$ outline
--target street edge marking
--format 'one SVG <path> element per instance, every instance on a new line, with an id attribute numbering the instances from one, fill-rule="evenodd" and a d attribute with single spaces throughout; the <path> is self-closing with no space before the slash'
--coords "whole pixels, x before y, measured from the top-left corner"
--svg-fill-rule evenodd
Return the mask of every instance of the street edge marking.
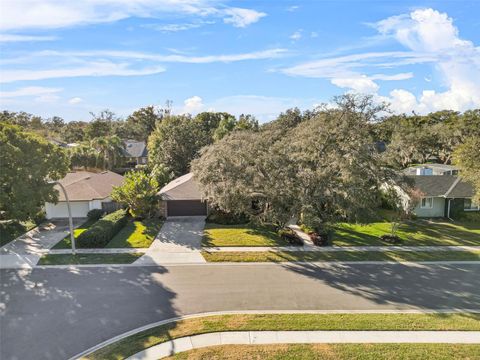
<path id="1" fill-rule="evenodd" d="M 417 261 L 419 262 L 404 261 L 400 262 L 396 261 L 348 261 L 340 262 L 336 261 L 326 262 L 287 262 L 218 262 L 196 263 L 172 263 L 150 264 L 144 264 L 140 265 L 134 264 L 103 264 L 51 265 L 38 265 L 33 268 L 36 269 L 68 269 L 83 268 L 106 267 L 155 267 L 198 266 L 260 266 L 273 266 L 296 265 L 311 265 L 319 267 L 323 265 L 327 266 L 338 265 L 406 265 L 410 266 L 427 265 L 480 265 L 480 261 Z"/>
<path id="2" fill-rule="evenodd" d="M 212 316 L 230 315 L 255 314 L 438 314 L 473 313 L 480 313 L 480 309 L 472 309 L 452 308 L 450 309 L 415 309 L 393 310 L 252 310 L 230 311 L 225 311 L 207 312 L 180 316 L 159 321 L 145 325 L 116 336 L 92 347 L 70 358 L 69 360 L 77 360 L 95 351 L 128 337 L 155 327 L 183 320 Z"/>

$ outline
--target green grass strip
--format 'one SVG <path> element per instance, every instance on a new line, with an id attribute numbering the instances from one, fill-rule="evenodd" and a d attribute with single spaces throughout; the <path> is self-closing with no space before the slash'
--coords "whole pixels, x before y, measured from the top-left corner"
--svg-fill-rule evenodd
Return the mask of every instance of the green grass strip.
<path id="1" fill-rule="evenodd" d="M 480 314 L 464 313 L 456 314 L 255 314 L 210 316 L 183 320 L 178 322 L 159 326 L 136 334 L 100 349 L 84 358 L 95 360 L 123 359 L 157 344 L 181 337 L 199 334 L 223 331 L 271 331 L 288 330 L 292 331 L 307 330 L 406 330 L 413 331 L 417 330 L 446 331 L 480 331 Z"/>
<path id="2" fill-rule="evenodd" d="M 201 255 L 209 262 L 316 262 L 339 261 L 413 261 L 480 261 L 480 251 L 438 251 L 434 252 L 390 251 L 383 252 L 363 251 L 313 252 L 285 252 L 281 251 L 277 252 L 270 251 L 254 252 L 211 252 L 203 251 Z"/>
<path id="3" fill-rule="evenodd" d="M 279 344 L 277 345 L 224 345 L 192 350 L 180 353 L 165 359 L 186 360 L 205 360 L 218 359 L 239 360 L 248 359 L 277 360 L 349 360 L 353 359 L 362 360 L 375 360 L 408 359 L 412 360 L 423 359 L 448 360 L 480 359 L 480 345 L 462 344 Z"/>
<path id="4" fill-rule="evenodd" d="M 141 256 L 144 254 L 142 253 L 136 253 L 132 254 L 78 254 L 74 255 L 68 254 L 48 254 L 41 257 L 39 261 L 38 265 L 70 265 L 93 264 L 131 264 Z"/>

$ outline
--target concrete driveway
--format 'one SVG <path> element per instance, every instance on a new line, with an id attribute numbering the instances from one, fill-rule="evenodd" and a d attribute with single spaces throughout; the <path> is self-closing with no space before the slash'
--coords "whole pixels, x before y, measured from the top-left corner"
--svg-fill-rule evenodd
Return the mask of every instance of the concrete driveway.
<path id="1" fill-rule="evenodd" d="M 194 216 L 190 217 L 168 217 L 156 238 L 143 257 L 137 260 L 134 264 L 139 265 L 153 265 L 199 263 L 206 263 L 205 259 L 201 256 L 201 243 L 205 222 L 205 216 Z"/>
<path id="2" fill-rule="evenodd" d="M 61 219 L 59 220 L 52 220 L 42 224 L 0 248 L 0 268 L 30 268 L 36 265 L 39 259 L 44 252 L 52 247 L 66 236 L 69 232 L 68 220 Z M 77 227 L 87 220 L 83 218 L 75 218 L 73 226 Z"/>

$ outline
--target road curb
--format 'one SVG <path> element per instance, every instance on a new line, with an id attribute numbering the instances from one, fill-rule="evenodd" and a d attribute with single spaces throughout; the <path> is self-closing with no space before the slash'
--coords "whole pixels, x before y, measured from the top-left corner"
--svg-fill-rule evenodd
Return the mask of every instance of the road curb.
<path id="1" fill-rule="evenodd" d="M 158 344 L 137 353 L 127 358 L 127 360 L 157 360 L 187 351 L 221 345 L 262 345 L 285 344 L 356 344 L 360 343 L 377 344 L 406 344 L 432 343 L 439 344 L 475 344 L 480 343 L 480 331 L 474 331 L 356 331 L 227 331 L 225 332 L 216 332 L 186 336 Z"/>
<path id="2" fill-rule="evenodd" d="M 403 262 L 391 261 L 345 261 L 341 262 L 337 261 L 313 262 L 287 262 L 218 262 L 196 263 L 174 263 L 152 264 L 105 264 L 52 265 L 38 265 L 33 268 L 36 269 L 67 269 L 84 268 L 107 267 L 111 268 L 122 267 L 157 267 L 202 266 L 274 266 L 297 265 L 306 265 L 320 267 L 324 266 L 326 267 L 338 265 L 340 266 L 351 265 L 396 265 L 411 266 L 434 265 L 480 265 L 480 261 L 425 261 L 413 262 L 407 261 Z"/>
<path id="3" fill-rule="evenodd" d="M 208 312 L 195 314 L 185 315 L 163 320 L 142 326 L 119 335 L 94 346 L 70 358 L 69 360 L 77 360 L 95 351 L 119 341 L 125 338 L 155 327 L 183 320 L 212 316 L 251 314 L 251 315 L 258 314 L 438 314 L 473 313 L 480 313 L 480 309 L 416 309 L 394 310 L 254 310 L 232 311 L 226 311 Z"/>

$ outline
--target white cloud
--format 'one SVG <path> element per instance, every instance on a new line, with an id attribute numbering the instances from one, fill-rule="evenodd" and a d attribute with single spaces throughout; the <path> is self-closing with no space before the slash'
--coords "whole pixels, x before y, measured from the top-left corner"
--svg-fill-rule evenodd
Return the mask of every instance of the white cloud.
<path id="1" fill-rule="evenodd" d="M 292 41 L 297 41 L 301 39 L 302 37 L 302 31 L 304 30 L 300 29 L 296 31 L 289 37 Z"/>
<path id="2" fill-rule="evenodd" d="M 203 99 L 201 97 L 197 96 L 192 96 L 194 97 L 187 98 L 184 102 L 184 106 L 181 112 L 184 113 L 196 114 L 202 111 L 205 107 L 203 103 Z"/>
<path id="3" fill-rule="evenodd" d="M 313 38 L 317 38 L 319 36 L 317 32 L 313 31 L 310 33 L 310 37 Z"/>
<path id="4" fill-rule="evenodd" d="M 201 27 L 208 24 L 213 24 L 216 22 L 212 21 L 197 21 L 199 22 L 189 23 L 183 23 L 161 24 L 148 24 L 143 26 L 143 27 L 148 28 L 166 33 L 184 31 Z"/>
<path id="5" fill-rule="evenodd" d="M 376 83 L 366 76 L 358 76 L 360 77 L 346 78 L 332 78 L 331 83 L 339 87 L 351 89 L 357 92 L 362 93 L 374 93 L 378 91 L 379 87 Z"/>
<path id="6" fill-rule="evenodd" d="M 407 14 L 387 18 L 373 25 L 383 37 L 390 37 L 396 40 L 407 49 L 407 51 L 371 52 L 332 57 L 303 63 L 281 70 L 283 73 L 294 76 L 329 79 L 334 85 L 356 91 L 372 93 L 379 91 L 380 87 L 375 80 L 386 81 L 402 81 L 413 77 L 413 72 L 405 72 L 390 74 L 384 74 L 385 69 L 391 71 L 406 65 L 431 64 L 438 74 L 446 89 L 443 91 L 424 89 L 418 97 L 407 90 L 398 88 L 392 91 L 388 97 L 377 95 L 379 99 L 390 101 L 394 110 L 402 112 L 410 106 L 409 111 L 426 112 L 444 109 L 463 110 L 480 106 L 480 49 L 471 42 L 460 38 L 458 29 L 454 26 L 453 21 L 447 14 L 431 9 L 419 9 Z"/>
<path id="7" fill-rule="evenodd" d="M 163 67 L 159 66 L 139 68 L 131 68 L 128 63 L 115 63 L 108 61 L 93 61 L 91 62 L 84 62 L 84 65 L 73 67 L 58 68 L 39 70 L 28 70 L 4 69 L 0 81 L 4 83 L 19 81 L 28 81 L 48 79 L 58 78 L 91 76 L 95 77 L 104 76 L 136 76 L 156 74 L 165 71 Z"/>
<path id="8" fill-rule="evenodd" d="M 59 38 L 52 36 L 43 36 L 31 35 L 9 34 L 0 34 L 0 42 L 30 42 L 49 41 L 53 41 Z"/>
<path id="9" fill-rule="evenodd" d="M 293 5 L 286 8 L 288 9 L 285 9 L 289 12 L 293 12 L 299 9 L 301 7 L 297 5 Z"/>
<path id="10" fill-rule="evenodd" d="M 51 103 L 55 102 L 60 98 L 57 94 L 64 89 L 58 88 L 54 88 L 38 86 L 31 86 L 29 87 L 25 87 L 14 90 L 8 91 L 4 91 L 0 92 L 0 102 L 2 105 L 11 104 L 17 102 L 17 98 L 27 98 L 31 103 L 32 99 L 35 103 Z"/>
<path id="11" fill-rule="evenodd" d="M 83 102 L 83 99 L 79 97 L 74 97 L 68 100 L 69 105 L 70 104 L 75 105 Z"/>
<path id="12" fill-rule="evenodd" d="M 205 17 L 209 16 L 224 18 L 224 21 L 238 27 L 244 27 L 257 21 L 266 14 L 254 10 L 227 6 L 219 0 L 100 0 L 78 1 L 50 0 L 3 0 L 0 15 L 0 29 L 6 30 L 29 29 L 59 28 L 90 24 L 105 23 L 117 21 L 131 17 L 156 18 L 171 14 L 187 16 Z"/>
<path id="13" fill-rule="evenodd" d="M 426 112 L 444 109 L 463 110 L 480 106 L 480 48 L 475 46 L 472 42 L 460 38 L 458 29 L 454 26 L 453 21 L 446 13 L 441 13 L 432 9 L 418 9 L 407 15 L 394 16 L 381 21 L 376 24 L 378 31 L 385 35 L 393 37 L 403 45 L 413 51 L 426 53 L 438 57 L 434 67 L 440 75 L 447 89 L 442 92 L 431 90 L 423 90 L 418 98 L 413 94 L 401 89 L 397 89 L 389 93 L 393 108 L 402 108 L 405 103 L 412 105 L 412 109 L 421 112 Z"/>
<path id="14" fill-rule="evenodd" d="M 223 10 L 224 14 L 227 15 L 224 19 L 224 23 L 231 24 L 235 27 L 243 28 L 251 24 L 259 21 L 262 17 L 266 16 L 266 13 L 260 12 L 254 10 L 241 8 L 235 8 L 234 7 Z"/>

